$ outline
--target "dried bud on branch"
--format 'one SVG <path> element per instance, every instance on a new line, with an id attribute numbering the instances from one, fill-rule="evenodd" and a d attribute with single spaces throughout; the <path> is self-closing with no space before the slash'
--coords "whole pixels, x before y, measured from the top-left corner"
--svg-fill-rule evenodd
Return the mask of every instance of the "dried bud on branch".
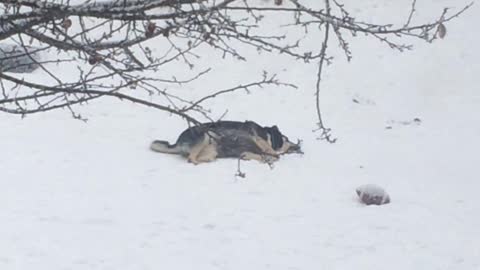
<path id="1" fill-rule="evenodd" d="M 67 30 L 72 26 L 72 22 L 71 20 L 67 18 L 68 19 L 64 19 L 62 22 L 62 29 L 63 27 L 66 31 Z"/>
<path id="2" fill-rule="evenodd" d="M 442 23 L 440 24 L 439 24 L 437 29 L 438 35 L 442 40 L 446 35 L 447 31 L 447 30 L 444 24 Z"/>
<path id="3" fill-rule="evenodd" d="M 92 65 L 95 65 L 102 61 L 102 56 L 98 55 L 93 55 L 95 56 L 90 56 L 88 60 L 88 63 Z"/>
<path id="4" fill-rule="evenodd" d="M 154 34 L 156 28 L 156 24 L 151 22 L 147 24 L 146 31 L 145 33 L 146 37 L 152 37 Z"/>

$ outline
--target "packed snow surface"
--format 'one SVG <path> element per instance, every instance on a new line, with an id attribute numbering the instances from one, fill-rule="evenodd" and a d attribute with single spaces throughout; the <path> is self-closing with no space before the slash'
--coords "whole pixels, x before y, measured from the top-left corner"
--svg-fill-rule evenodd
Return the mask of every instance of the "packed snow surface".
<path id="1" fill-rule="evenodd" d="M 90 120 L 86 123 L 72 119 L 67 110 L 29 116 L 23 119 L 13 115 L 0 114 L 0 184 L 0 270 L 102 269 L 123 270 L 290 269 L 438 269 L 467 270 L 480 269 L 480 198 L 479 194 L 480 106 L 480 57 L 478 27 L 480 23 L 480 6 L 474 5 L 467 13 L 447 24 L 447 37 L 430 44 L 410 40 L 415 46 L 413 51 L 398 53 L 367 37 L 349 38 L 355 58 L 347 64 L 333 41 L 330 48 L 338 57 L 326 70 L 321 100 L 325 121 L 339 140 L 334 144 L 316 140 L 314 100 L 315 68 L 276 54 L 248 55 L 250 62 L 236 66 L 218 63 L 217 80 L 201 81 L 185 86 L 181 91 L 207 93 L 233 83 L 259 77 L 263 68 L 270 67 L 284 80 L 297 84 L 299 89 L 269 87 L 253 91 L 250 95 L 241 92 L 221 97 L 209 103 L 218 117 L 228 108 L 227 120 L 253 120 L 263 125 L 277 125 L 291 139 L 302 138 L 305 155 L 286 155 L 272 168 L 254 161 L 240 164 L 246 178 L 235 177 L 238 162 L 226 159 L 195 166 L 177 156 L 154 153 L 147 148 L 153 139 L 173 141 L 187 126 L 179 119 L 158 111 L 115 100 L 105 99 L 77 109 Z M 407 18 L 410 1 L 344 1 L 355 14 L 365 20 L 385 22 Z M 391 203 L 377 207 L 368 207 L 359 203 L 354 188 L 367 183 L 375 183 L 385 188 L 394 199 Z M 459 7 L 467 3 L 451 0 L 419 0 L 418 20 L 437 18 L 443 7 Z"/>

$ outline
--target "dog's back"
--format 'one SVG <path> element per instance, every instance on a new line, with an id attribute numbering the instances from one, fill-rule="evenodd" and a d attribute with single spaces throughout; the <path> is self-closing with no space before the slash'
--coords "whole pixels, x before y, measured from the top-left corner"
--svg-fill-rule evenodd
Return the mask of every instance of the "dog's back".
<path id="1" fill-rule="evenodd" d="M 248 125 L 242 125 L 239 129 L 232 128 L 220 129 L 219 132 L 221 136 L 220 137 L 217 144 L 217 149 L 219 157 L 240 157 L 243 153 L 247 152 L 259 154 L 262 154 L 263 152 L 256 142 L 256 136 L 258 136 L 258 130 L 247 124 Z M 261 132 L 266 138 L 267 135 Z"/>
<path id="2" fill-rule="evenodd" d="M 244 122 L 230 121 L 217 121 L 219 122 L 206 123 L 191 127 L 182 132 L 178 138 L 176 144 L 191 143 L 195 144 L 196 141 L 200 140 L 203 136 L 208 133 L 215 137 L 225 137 L 248 136 L 257 135 L 261 137 L 266 140 L 268 135 L 264 128 L 257 124 L 253 122 L 249 121 Z"/>
<path id="3" fill-rule="evenodd" d="M 226 157 L 239 157 L 243 152 L 262 153 L 262 151 L 254 141 L 254 137 L 258 136 L 266 141 L 268 138 L 267 130 L 254 122 L 250 121 L 243 122 L 233 121 L 217 121 L 219 122 L 206 123 L 189 128 L 181 133 L 175 145 L 177 148 L 188 149 L 203 141 L 205 135 L 210 136 L 211 142 L 216 145 L 217 157 L 221 158 Z"/>

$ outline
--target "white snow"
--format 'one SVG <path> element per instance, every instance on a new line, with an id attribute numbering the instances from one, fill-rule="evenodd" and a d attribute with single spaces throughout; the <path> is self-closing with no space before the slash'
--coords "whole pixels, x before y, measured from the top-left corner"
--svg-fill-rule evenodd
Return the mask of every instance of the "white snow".
<path id="1" fill-rule="evenodd" d="M 335 62 L 326 70 L 321 102 L 326 122 L 339 141 L 332 145 L 315 139 L 314 88 L 315 68 L 281 56 L 244 52 L 252 62 L 232 67 L 228 61 L 216 63 L 218 81 L 200 80 L 179 90 L 199 95 L 259 76 L 259 71 L 268 66 L 277 71 L 282 79 L 296 83 L 298 90 L 271 87 L 255 91 L 249 95 L 240 92 L 209 102 L 219 117 L 229 107 L 228 119 L 253 120 L 265 125 L 277 125 L 291 139 L 302 138 L 305 155 L 283 156 L 273 169 L 256 162 L 242 162 L 245 179 L 235 179 L 236 160 L 225 160 L 194 166 L 179 157 L 151 152 L 148 147 L 153 139 L 173 140 L 186 127 L 184 122 L 161 112 L 114 100 L 103 100 L 78 109 L 91 120 L 86 124 L 72 119 L 67 110 L 29 116 L 22 120 L 17 116 L 0 113 L 0 269 L 73 270 L 95 269 L 147 270 L 170 269 L 200 270 L 213 269 L 352 269 L 387 268 L 391 270 L 420 269 L 444 269 L 465 270 L 480 269 L 480 199 L 479 193 L 480 74 L 477 26 L 480 22 L 480 6 L 474 5 L 467 13 L 447 25 L 446 39 L 429 44 L 414 41 L 415 51 L 400 54 L 375 41 L 362 37 L 350 39 L 354 57 L 352 63 L 346 63 L 337 50 Z M 409 1 L 345 1 L 363 20 L 400 21 L 408 15 Z M 379 207 L 367 207 L 357 202 L 356 187 L 372 182 L 384 187 L 392 197 L 392 203 Z M 419 19 L 435 18 L 443 6 L 460 7 L 466 2 L 450 0 L 421 0 L 418 7 Z M 402 124 L 420 118 L 421 124 Z"/>

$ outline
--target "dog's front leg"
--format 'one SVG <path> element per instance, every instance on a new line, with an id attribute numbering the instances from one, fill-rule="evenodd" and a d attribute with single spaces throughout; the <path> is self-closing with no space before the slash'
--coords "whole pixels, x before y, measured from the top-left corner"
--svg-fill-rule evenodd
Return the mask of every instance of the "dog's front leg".
<path id="1" fill-rule="evenodd" d="M 262 138 L 258 136 L 255 136 L 254 139 L 255 144 L 260 148 L 263 154 L 275 157 L 279 158 L 278 157 L 278 153 L 272 148 L 271 144 Z"/>
<path id="2" fill-rule="evenodd" d="M 274 165 L 272 164 L 279 159 L 278 156 L 268 155 L 262 155 L 250 152 L 245 152 L 241 154 L 240 158 L 244 160 L 256 160 L 262 163 L 266 163 L 270 165 L 270 166 Z"/>

